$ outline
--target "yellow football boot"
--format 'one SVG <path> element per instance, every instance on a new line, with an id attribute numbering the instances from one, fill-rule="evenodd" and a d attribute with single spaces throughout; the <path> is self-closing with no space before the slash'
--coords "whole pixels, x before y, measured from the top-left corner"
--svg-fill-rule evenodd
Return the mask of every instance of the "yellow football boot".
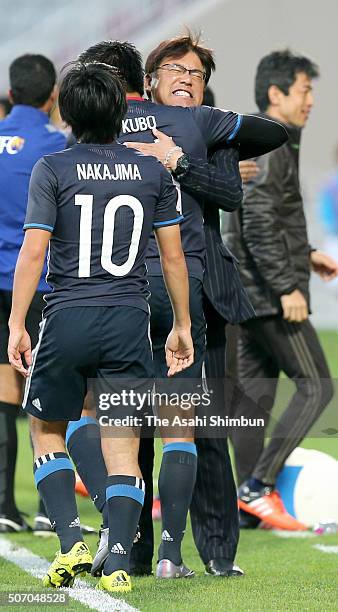
<path id="1" fill-rule="evenodd" d="M 92 563 L 92 557 L 88 547 L 85 542 L 82 541 L 75 543 L 69 552 L 64 554 L 59 551 L 56 554 L 55 558 L 46 575 L 42 580 L 44 586 L 56 588 L 63 587 L 70 587 L 72 586 L 77 575 L 85 575 L 86 573 L 91 571 Z"/>
<path id="2" fill-rule="evenodd" d="M 126 593 L 131 591 L 131 583 L 130 576 L 123 570 L 118 570 L 107 576 L 103 572 L 96 589 L 104 590 L 113 593 Z"/>

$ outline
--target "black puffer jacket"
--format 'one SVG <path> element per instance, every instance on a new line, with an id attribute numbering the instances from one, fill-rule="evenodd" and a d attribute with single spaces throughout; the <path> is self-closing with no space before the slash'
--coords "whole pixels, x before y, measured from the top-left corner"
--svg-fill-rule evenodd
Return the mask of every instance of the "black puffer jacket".
<path id="1" fill-rule="evenodd" d="M 242 280 L 258 316 L 282 314 L 280 296 L 291 293 L 296 288 L 301 291 L 309 304 L 309 284 L 310 268 L 309 261 L 310 247 L 308 241 L 306 223 L 299 183 L 298 168 L 300 130 L 286 126 L 289 133 L 289 141 L 278 149 L 255 160 L 261 169 L 255 180 L 247 183 L 242 207 L 234 213 L 225 215 L 223 226 L 223 237 L 227 245 L 239 260 Z"/>

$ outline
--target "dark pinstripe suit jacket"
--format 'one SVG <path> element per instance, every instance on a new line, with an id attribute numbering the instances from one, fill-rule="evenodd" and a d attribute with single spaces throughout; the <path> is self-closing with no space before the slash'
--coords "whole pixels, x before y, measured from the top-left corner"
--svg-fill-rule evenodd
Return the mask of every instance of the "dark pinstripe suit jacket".
<path id="1" fill-rule="evenodd" d="M 222 242 L 220 227 L 219 209 L 233 212 L 241 204 L 242 198 L 241 180 L 238 167 L 238 153 L 236 149 L 230 148 L 216 151 L 212 155 L 209 160 L 216 170 L 213 174 L 211 165 L 206 163 L 202 160 L 191 160 L 191 165 L 188 173 L 180 179 L 180 183 L 183 188 L 189 190 L 190 185 L 196 191 L 196 184 L 200 185 L 198 191 L 205 200 L 204 217 L 204 222 L 206 242 L 206 259 L 204 281 L 204 291 L 212 305 L 226 321 L 232 324 L 236 324 L 254 317 L 255 312 L 242 283 L 237 268 L 237 261 L 230 251 Z M 222 181 L 217 170 L 221 170 Z"/>

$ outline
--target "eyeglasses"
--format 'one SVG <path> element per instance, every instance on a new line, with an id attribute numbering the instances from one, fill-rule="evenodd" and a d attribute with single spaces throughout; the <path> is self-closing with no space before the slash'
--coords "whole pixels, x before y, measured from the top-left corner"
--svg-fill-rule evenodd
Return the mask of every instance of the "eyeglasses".
<path id="1" fill-rule="evenodd" d="M 189 69 L 184 66 L 180 64 L 173 63 L 173 64 L 168 63 L 158 67 L 157 69 L 161 69 L 169 72 L 173 75 L 185 75 L 187 72 L 193 78 L 200 81 L 205 81 L 206 77 L 206 73 L 198 69 Z"/>

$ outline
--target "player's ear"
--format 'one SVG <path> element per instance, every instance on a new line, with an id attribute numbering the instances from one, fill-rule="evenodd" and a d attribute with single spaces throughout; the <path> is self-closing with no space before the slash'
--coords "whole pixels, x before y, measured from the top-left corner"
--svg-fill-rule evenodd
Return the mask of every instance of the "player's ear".
<path id="1" fill-rule="evenodd" d="M 50 97 L 52 105 L 53 106 L 54 106 L 56 102 L 58 97 L 59 89 L 57 85 L 58 84 L 55 84 L 51 93 Z"/>
<path id="2" fill-rule="evenodd" d="M 144 89 L 148 99 L 151 100 L 151 96 L 152 80 L 152 75 L 150 74 L 145 74 L 144 79 Z"/>
<path id="3" fill-rule="evenodd" d="M 8 92 L 7 96 L 8 95 L 9 102 L 13 105 L 14 105 L 13 95 L 12 94 L 12 90 L 10 89 L 9 88 Z"/>
<path id="4" fill-rule="evenodd" d="M 42 107 L 40 108 L 45 112 L 49 114 L 55 110 L 58 96 L 58 86 L 55 84 L 51 92 L 49 97 Z"/>

